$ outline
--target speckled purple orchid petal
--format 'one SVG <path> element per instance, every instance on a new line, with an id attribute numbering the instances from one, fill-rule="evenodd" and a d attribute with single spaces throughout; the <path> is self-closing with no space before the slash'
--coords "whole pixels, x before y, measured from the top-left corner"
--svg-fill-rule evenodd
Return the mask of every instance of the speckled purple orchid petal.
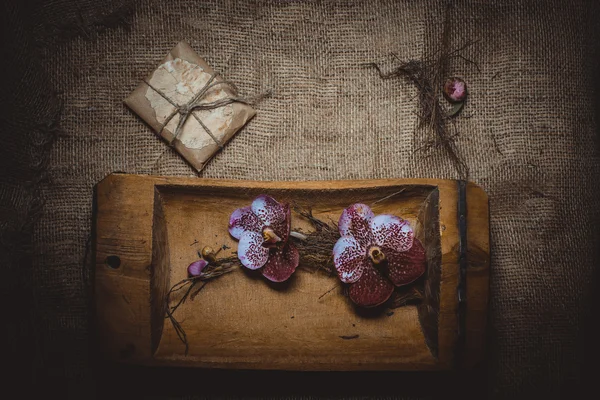
<path id="1" fill-rule="evenodd" d="M 334 264 L 340 280 L 345 283 L 353 283 L 360 279 L 364 269 L 370 261 L 366 258 L 366 249 L 357 239 L 352 236 L 342 236 L 336 243 L 333 250 Z"/>
<path id="2" fill-rule="evenodd" d="M 278 235 L 284 243 L 287 242 L 289 235 L 291 227 L 291 210 L 289 204 L 283 203 L 285 204 L 281 204 L 282 209 L 285 217 L 281 220 L 274 222 L 271 226 L 272 228 Z"/>
<path id="3" fill-rule="evenodd" d="M 235 238 L 239 240 L 243 234 L 243 233 L 248 231 L 253 232 L 260 232 L 262 227 L 262 226 L 257 216 L 252 212 L 251 207 L 250 206 L 237 209 L 231 214 L 229 222 L 229 231 L 231 235 Z"/>
<path id="4" fill-rule="evenodd" d="M 350 285 L 348 293 L 351 300 L 360 307 L 374 307 L 380 305 L 388 300 L 394 291 L 394 287 L 391 282 L 387 279 L 376 269 L 370 265 L 363 271 L 361 278 L 357 282 Z"/>
<path id="5" fill-rule="evenodd" d="M 383 251 L 387 258 L 388 276 L 391 281 L 397 286 L 407 285 L 415 281 L 425 273 L 427 261 L 424 247 L 418 239 L 414 239 L 412 247 L 407 251 L 403 252 L 399 252 L 389 248 L 383 248 Z"/>
<path id="6" fill-rule="evenodd" d="M 263 238 L 261 234 L 256 232 L 247 232 L 249 231 L 243 233 L 239 240 L 238 249 L 238 257 L 242 264 L 249 269 L 254 270 L 258 269 L 264 266 L 269 257 L 269 249 L 263 246 Z"/>
<path id="7" fill-rule="evenodd" d="M 338 223 L 340 235 L 343 236 L 353 236 L 360 241 L 363 246 L 367 246 L 373 242 L 373 236 L 368 222 L 375 216 L 370 207 L 364 204 L 357 203 L 352 205 L 344 210 L 341 215 Z"/>
<path id="8" fill-rule="evenodd" d="M 295 271 L 299 263 L 299 252 L 290 240 L 285 247 L 270 253 L 269 258 L 261 272 L 268 280 L 275 282 L 283 282 L 290 278 Z"/>
<path id="9" fill-rule="evenodd" d="M 387 247 L 399 252 L 407 251 L 413 244 L 414 233 L 412 228 L 410 226 L 409 222 L 398 217 L 391 215 L 382 214 L 375 217 L 370 220 L 370 225 L 376 244 L 383 247 Z"/>
<path id="10" fill-rule="evenodd" d="M 265 226 L 272 226 L 285 222 L 288 213 L 285 207 L 270 196 L 262 194 L 257 197 L 251 204 L 251 208 L 253 212 Z"/>
<path id="11" fill-rule="evenodd" d="M 207 260 L 201 259 L 199 260 L 194 262 L 189 265 L 187 269 L 188 275 L 190 277 L 195 277 L 200 276 L 203 270 L 208 264 Z"/>

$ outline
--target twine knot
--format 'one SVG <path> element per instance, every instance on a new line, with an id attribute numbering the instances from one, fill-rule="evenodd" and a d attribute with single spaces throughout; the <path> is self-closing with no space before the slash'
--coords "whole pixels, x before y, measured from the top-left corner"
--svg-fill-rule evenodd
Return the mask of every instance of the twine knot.
<path id="1" fill-rule="evenodd" d="M 185 116 L 187 116 L 192 110 L 187 103 L 186 105 L 181 105 L 178 107 L 178 111 L 180 115 Z"/>
<path id="2" fill-rule="evenodd" d="M 168 124 L 178 113 L 180 116 L 176 129 L 173 133 L 173 138 L 169 140 L 169 145 L 174 146 L 174 142 L 180 134 L 187 119 L 192 115 L 206 132 L 222 150 L 224 144 L 218 139 L 214 135 L 210 130 L 194 112 L 197 110 L 210 110 L 219 108 L 234 103 L 238 103 L 249 104 L 249 102 L 243 98 L 237 96 L 224 98 L 208 103 L 202 103 L 210 89 L 218 85 L 227 85 L 237 94 L 237 89 L 233 83 L 223 80 L 215 81 L 219 74 L 214 71 L 206 83 L 200 90 L 190 101 L 184 104 L 178 104 L 159 89 L 155 87 L 146 80 L 142 81 L 172 105 L 175 109 L 166 119 L 162 125 L 159 134 L 160 136 Z"/>

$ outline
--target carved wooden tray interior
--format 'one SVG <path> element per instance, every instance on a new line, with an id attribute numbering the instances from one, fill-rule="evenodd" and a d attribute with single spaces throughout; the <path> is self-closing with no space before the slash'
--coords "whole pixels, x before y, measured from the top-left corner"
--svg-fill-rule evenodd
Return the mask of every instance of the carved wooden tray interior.
<path id="1" fill-rule="evenodd" d="M 95 243 L 96 265 L 96 305 L 100 347 L 108 358 L 132 363 L 235 368 L 317 370 L 375 369 L 380 370 L 451 369 L 459 363 L 472 365 L 481 358 L 487 299 L 489 255 L 488 211 L 486 194 L 475 185 L 443 180 L 394 180 L 315 182 L 250 182 L 112 175 L 97 186 Z M 225 247 L 220 256 L 235 254 L 237 243 L 228 233 L 227 226 L 231 211 L 247 205 L 262 192 L 279 200 L 311 208 L 315 216 L 323 220 L 337 221 L 343 209 L 356 202 L 368 203 L 376 214 L 389 213 L 408 219 L 427 251 L 427 271 L 416 283 L 426 296 L 421 302 L 393 309 L 362 310 L 357 308 L 343 295 L 341 285 L 323 296 L 338 283 L 337 278 L 299 268 L 287 283 L 274 284 L 241 268 L 209 282 L 198 295 L 178 308 L 175 316 L 185 331 L 189 345 L 187 354 L 170 321 L 165 318 L 165 297 L 169 288 L 186 277 L 186 267 L 198 258 L 198 250 L 204 246 Z M 311 225 L 299 215 L 292 213 L 292 230 L 311 231 Z"/>

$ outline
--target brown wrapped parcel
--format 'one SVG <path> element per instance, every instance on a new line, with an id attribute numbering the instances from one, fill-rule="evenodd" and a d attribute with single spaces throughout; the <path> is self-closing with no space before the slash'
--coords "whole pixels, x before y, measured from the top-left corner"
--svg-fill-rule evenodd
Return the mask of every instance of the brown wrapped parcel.
<path id="1" fill-rule="evenodd" d="M 206 164 L 233 136 L 240 129 L 255 115 L 255 110 L 237 95 L 235 86 L 225 82 L 215 71 L 184 42 L 180 42 L 169 53 L 157 69 L 148 76 L 125 100 L 125 104 L 144 120 L 154 131 L 171 145 L 199 172 Z"/>

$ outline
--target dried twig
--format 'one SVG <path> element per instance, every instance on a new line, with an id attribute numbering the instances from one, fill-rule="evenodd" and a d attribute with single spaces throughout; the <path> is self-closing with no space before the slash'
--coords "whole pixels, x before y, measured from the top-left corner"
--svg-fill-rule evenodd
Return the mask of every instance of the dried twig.
<path id="1" fill-rule="evenodd" d="M 451 6 L 449 5 L 446 10 L 443 31 L 440 40 L 440 48 L 434 52 L 431 57 L 420 60 L 413 60 L 403 61 L 395 54 L 391 54 L 399 64 L 394 70 L 388 73 L 383 73 L 377 63 L 368 63 L 364 66 L 375 68 L 381 79 L 402 78 L 415 86 L 418 92 L 419 100 L 419 127 L 432 133 L 433 137 L 423 146 L 418 150 L 428 150 L 434 148 L 442 148 L 450 158 L 457 171 L 462 179 L 468 179 L 469 169 L 464 159 L 459 153 L 455 140 L 457 136 L 450 133 L 447 126 L 448 120 L 459 114 L 461 109 L 457 107 L 446 112 L 440 101 L 440 90 L 447 75 L 448 65 L 451 59 L 458 58 L 475 65 L 479 72 L 479 66 L 474 62 L 464 57 L 461 52 L 478 41 L 469 41 L 455 49 L 449 50 L 450 28 L 450 12 Z"/>
<path id="2" fill-rule="evenodd" d="M 170 320 L 180 340 L 185 346 L 185 354 L 188 354 L 189 347 L 185 331 L 179 322 L 174 316 L 175 311 L 189 298 L 193 300 L 198 293 L 202 290 L 209 280 L 219 277 L 235 270 L 241 265 L 237 258 L 233 256 L 218 260 L 213 264 L 207 266 L 200 276 L 192 277 L 184 279 L 178 282 L 171 287 L 166 296 L 165 301 L 166 318 Z M 174 293 L 186 289 L 175 305 L 171 306 L 171 298 Z M 196 291 L 192 293 L 192 291 L 199 283 L 200 285 Z"/>
<path id="3" fill-rule="evenodd" d="M 305 240 L 299 240 L 296 242 L 300 255 L 300 266 L 314 272 L 322 270 L 329 275 L 337 275 L 333 261 L 332 250 L 339 237 L 339 230 L 337 224 L 332 222 L 328 223 L 313 216 L 312 209 L 308 208 L 302 208 L 297 205 L 293 205 L 293 209 L 296 213 L 305 218 L 313 225 L 315 231 L 307 235 Z"/>

